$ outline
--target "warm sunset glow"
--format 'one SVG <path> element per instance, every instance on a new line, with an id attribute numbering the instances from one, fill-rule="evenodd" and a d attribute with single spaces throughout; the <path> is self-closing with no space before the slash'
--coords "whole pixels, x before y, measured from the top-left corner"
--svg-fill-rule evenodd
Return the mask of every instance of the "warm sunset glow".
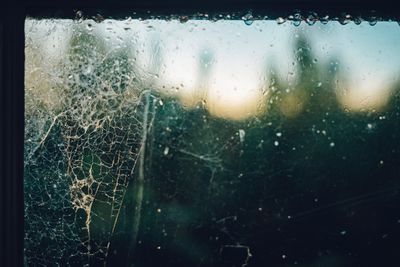
<path id="1" fill-rule="evenodd" d="M 342 85 L 341 87 L 337 88 L 337 97 L 339 102 L 344 109 L 348 109 L 350 111 L 359 112 L 377 110 L 384 108 L 389 98 L 391 89 L 391 82 L 389 78 L 385 78 L 382 76 L 377 76 L 366 79 L 354 80 Z"/>

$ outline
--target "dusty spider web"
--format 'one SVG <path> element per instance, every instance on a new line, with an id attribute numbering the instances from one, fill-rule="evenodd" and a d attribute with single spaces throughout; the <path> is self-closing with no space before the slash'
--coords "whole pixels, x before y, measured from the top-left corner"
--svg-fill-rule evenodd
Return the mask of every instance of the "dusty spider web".
<path id="1" fill-rule="evenodd" d="M 113 238 L 126 227 L 131 228 L 131 245 L 135 245 L 140 219 L 141 202 L 143 197 L 145 147 L 147 132 L 152 123 L 150 106 L 154 98 L 148 90 L 144 90 L 143 81 L 138 78 L 142 75 L 141 70 L 136 68 L 134 53 L 129 50 L 129 43 L 108 49 L 105 39 L 92 34 L 91 24 L 84 24 L 77 21 L 52 22 L 44 20 L 38 21 L 28 19 L 26 23 L 26 70 L 25 97 L 26 101 L 25 132 L 25 219 L 26 223 L 25 236 L 25 263 L 45 266 L 56 263 L 60 265 L 105 265 L 107 257 L 113 248 Z M 63 55 L 55 48 L 52 57 L 42 52 L 45 45 L 60 36 L 60 30 L 68 31 L 73 30 Z M 127 214 L 131 214 L 130 226 L 126 226 L 127 222 Z M 40 38 L 45 39 L 41 44 Z M 127 197 L 134 198 L 126 201 Z"/>

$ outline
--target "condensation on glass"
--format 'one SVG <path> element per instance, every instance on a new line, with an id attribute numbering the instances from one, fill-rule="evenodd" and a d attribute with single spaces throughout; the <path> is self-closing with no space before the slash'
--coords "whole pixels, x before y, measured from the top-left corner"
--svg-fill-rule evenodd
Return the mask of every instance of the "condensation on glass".
<path id="1" fill-rule="evenodd" d="M 27 266 L 339 266 L 396 266 L 400 224 L 399 188 L 400 184 L 400 90 L 400 28 L 397 22 L 337 21 L 316 21 L 310 16 L 304 19 L 255 20 L 250 12 L 237 20 L 147 19 L 105 20 L 27 19 L 25 23 L 25 146 L 24 159 L 25 235 L 25 262 Z"/>

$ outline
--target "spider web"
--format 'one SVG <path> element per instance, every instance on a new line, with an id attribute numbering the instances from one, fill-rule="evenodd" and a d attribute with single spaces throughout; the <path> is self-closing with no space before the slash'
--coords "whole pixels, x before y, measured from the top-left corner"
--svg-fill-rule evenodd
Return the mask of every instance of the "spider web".
<path id="1" fill-rule="evenodd" d="M 145 145 L 143 140 L 149 123 L 148 116 L 150 99 L 148 91 L 142 92 L 135 63 L 126 46 L 109 49 L 104 40 L 92 34 L 85 24 L 76 21 L 56 24 L 45 21 L 26 20 L 26 70 L 25 97 L 26 101 L 25 132 L 25 175 L 24 179 L 25 209 L 25 262 L 29 265 L 47 266 L 51 264 L 64 265 L 92 265 L 105 264 L 107 256 L 112 249 L 112 241 L 117 232 L 123 229 L 127 210 L 125 202 L 130 183 L 136 179 L 136 168 L 139 156 Z M 61 59 L 48 58 L 40 51 L 43 47 L 43 43 L 51 43 L 51 39 L 58 35 L 55 32 L 72 28 L 73 32 L 67 46 L 66 53 Z M 141 198 L 136 200 L 135 223 L 139 224 Z M 39 32 L 44 32 L 44 42 L 40 43 L 38 36 Z"/>

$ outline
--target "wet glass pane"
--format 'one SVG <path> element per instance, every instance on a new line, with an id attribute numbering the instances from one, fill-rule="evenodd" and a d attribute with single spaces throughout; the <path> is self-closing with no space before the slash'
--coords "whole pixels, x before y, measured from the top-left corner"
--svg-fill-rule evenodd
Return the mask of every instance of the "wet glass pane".
<path id="1" fill-rule="evenodd" d="M 27 19 L 25 25 L 25 147 L 24 158 L 25 236 L 25 263 L 32 266 L 399 266 L 400 210 L 399 203 L 400 173 L 400 28 L 398 22 L 336 21 L 308 22 L 273 20 L 253 20 L 250 15 L 241 20 L 189 20 L 185 17 L 170 20 L 154 19 L 99 20 Z"/>

